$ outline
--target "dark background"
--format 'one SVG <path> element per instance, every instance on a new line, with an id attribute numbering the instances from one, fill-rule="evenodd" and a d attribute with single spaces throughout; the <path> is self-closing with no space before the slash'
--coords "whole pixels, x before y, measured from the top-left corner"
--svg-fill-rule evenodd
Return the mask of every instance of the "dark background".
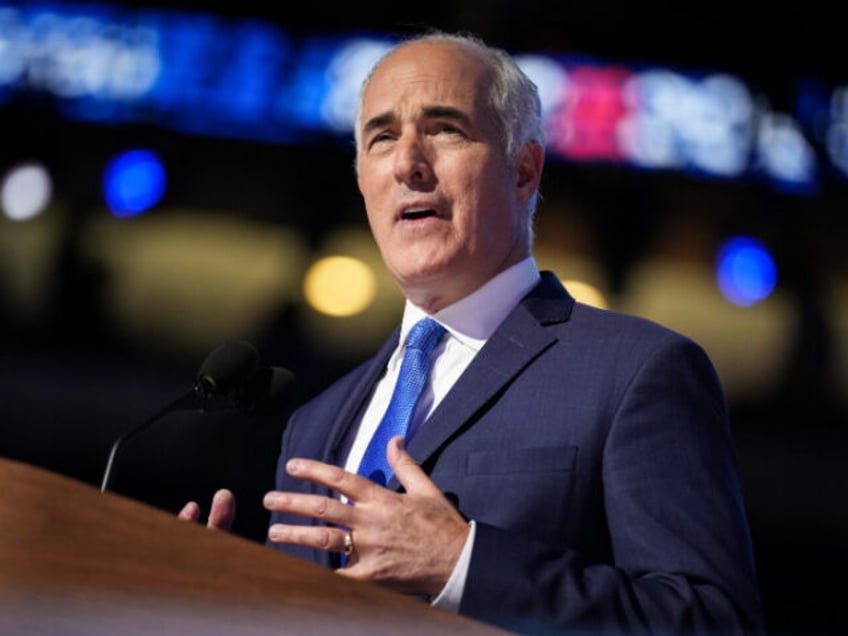
<path id="1" fill-rule="evenodd" d="M 542 186 L 550 201 L 563 189 L 584 204 L 586 223 L 607 248 L 606 266 L 623 278 L 667 219 L 654 204 L 673 192 L 681 199 L 695 201 L 711 195 L 731 204 L 710 217 L 715 226 L 759 227 L 781 246 L 782 283 L 802 307 L 794 353 L 779 386 L 765 398 L 736 400 L 730 405 L 770 634 L 844 634 L 842 578 L 848 564 L 848 494 L 846 402 L 835 379 L 833 335 L 819 311 L 824 272 L 845 271 L 846 186 L 831 183 L 814 197 L 795 197 L 773 193 L 757 184 L 708 184 L 680 175 L 643 175 L 612 167 L 551 165 Z M 805 76 L 844 83 L 848 78 L 839 37 L 843 28 L 834 10 L 819 2 L 788 4 L 699 2 L 668 6 L 658 3 L 472 1 L 453 2 L 433 2 L 413 8 L 385 2 L 322 3 L 319 7 L 268 7 L 266 2 L 174 2 L 160 7 L 214 11 L 229 17 L 255 16 L 273 20 L 295 36 L 366 29 L 394 33 L 414 32 L 425 26 L 469 30 L 510 51 L 554 50 L 624 60 L 735 72 L 768 94 L 775 109 L 791 110 L 795 79 Z M 160 345 L 127 341 L 100 315 L 95 291 L 98 273 L 87 270 L 71 256 L 57 265 L 50 312 L 41 320 L 22 324 L 7 305 L 0 315 L 0 453 L 99 485 L 111 443 L 129 427 L 146 419 L 189 389 L 203 357 Z M 241 507 L 236 532 L 261 542 L 267 519 L 257 502 L 271 486 L 284 417 L 249 417 L 232 411 L 216 413 L 173 413 L 132 441 L 118 458 L 113 490 L 174 512 L 189 498 L 205 503 L 217 487 L 227 486 L 237 493 Z M 178 153 L 187 172 L 196 172 L 196 186 L 170 196 L 225 208 L 236 204 L 253 214 L 296 223 L 316 238 L 329 227 L 355 219 L 359 202 L 351 174 L 349 149 L 327 142 L 292 147 L 195 138 L 151 129 L 140 131 Z M 333 357 L 315 350 L 299 328 L 298 308 L 286 305 L 272 323 L 251 338 L 265 360 L 291 368 L 299 378 L 298 401 L 305 400 L 359 360 L 355 355 Z M 72 124 L 47 111 L 16 108 L 1 112 L 6 163 L 12 159 L 20 125 L 38 130 L 40 149 L 71 171 L 84 164 L 86 154 L 140 132 Z M 625 199 L 638 211 L 626 236 L 612 230 L 614 204 Z M 291 184 L 284 207 L 263 187 L 282 176 Z M 95 195 L 80 191 L 80 202 Z"/>

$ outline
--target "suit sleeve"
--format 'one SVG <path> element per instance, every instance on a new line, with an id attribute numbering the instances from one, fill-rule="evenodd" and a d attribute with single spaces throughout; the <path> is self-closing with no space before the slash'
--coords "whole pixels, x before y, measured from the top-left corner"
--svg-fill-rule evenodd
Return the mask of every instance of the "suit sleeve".
<path id="1" fill-rule="evenodd" d="M 718 634 L 759 634 L 764 632 L 751 546 L 724 397 L 712 365 L 700 347 L 687 339 L 672 339 L 657 348 L 613 391 L 617 392 L 600 461 L 604 508 L 612 556 L 610 562 L 597 562 L 576 550 L 545 544 L 515 531 L 479 522 L 460 612 L 523 633 L 554 633 L 577 625 L 605 633 Z"/>

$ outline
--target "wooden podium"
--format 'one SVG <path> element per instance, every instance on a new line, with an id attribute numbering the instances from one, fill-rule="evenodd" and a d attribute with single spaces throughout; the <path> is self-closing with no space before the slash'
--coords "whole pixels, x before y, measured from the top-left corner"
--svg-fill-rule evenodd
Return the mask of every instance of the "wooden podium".
<path id="1" fill-rule="evenodd" d="M 38 634 L 61 636 L 212 635 L 241 636 L 294 634 L 363 635 L 506 634 L 494 627 L 443 611 L 377 586 L 344 578 L 316 565 L 286 556 L 240 537 L 185 522 L 164 511 L 33 466 L 0 458 L 0 634 L 11 636 Z"/>

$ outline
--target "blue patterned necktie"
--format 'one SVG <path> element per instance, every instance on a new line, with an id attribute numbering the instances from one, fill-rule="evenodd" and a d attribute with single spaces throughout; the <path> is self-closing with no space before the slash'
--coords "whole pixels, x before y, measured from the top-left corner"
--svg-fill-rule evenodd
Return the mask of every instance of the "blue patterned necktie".
<path id="1" fill-rule="evenodd" d="M 393 474 L 386 458 L 386 450 L 389 439 L 397 435 L 406 436 L 417 403 L 427 380 L 430 356 L 445 332 L 445 328 L 431 318 L 424 318 L 415 324 L 410 331 L 397 383 L 386 412 L 379 426 L 375 432 L 366 450 L 359 467 L 358 473 L 385 487 Z"/>

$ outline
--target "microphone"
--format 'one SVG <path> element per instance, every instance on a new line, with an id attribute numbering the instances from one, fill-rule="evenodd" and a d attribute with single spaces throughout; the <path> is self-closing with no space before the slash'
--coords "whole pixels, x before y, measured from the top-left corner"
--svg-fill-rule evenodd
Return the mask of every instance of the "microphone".
<path id="1" fill-rule="evenodd" d="M 223 344 L 209 354 L 201 365 L 191 389 L 141 423 L 117 438 L 111 448 L 101 484 L 101 493 L 108 489 L 115 460 L 122 445 L 127 441 L 166 415 L 179 410 L 201 410 L 206 412 L 212 398 L 235 394 L 232 403 L 222 408 L 236 408 L 249 415 L 272 415 L 282 413 L 294 399 L 296 383 L 294 373 L 278 367 L 258 367 L 258 355 L 254 347 L 247 341 L 237 340 Z"/>
<path id="2" fill-rule="evenodd" d="M 279 367 L 264 367 L 257 370 L 236 394 L 235 399 L 235 406 L 241 411 L 249 415 L 277 415 L 285 411 L 294 400 L 297 388 L 295 375 L 289 370 Z"/>
<path id="3" fill-rule="evenodd" d="M 258 355 L 254 347 L 248 342 L 241 339 L 223 344 L 209 354 L 202 364 L 198 372 L 195 383 L 189 394 L 194 394 L 206 399 L 213 395 L 226 395 L 247 382 L 256 369 L 258 362 Z"/>

